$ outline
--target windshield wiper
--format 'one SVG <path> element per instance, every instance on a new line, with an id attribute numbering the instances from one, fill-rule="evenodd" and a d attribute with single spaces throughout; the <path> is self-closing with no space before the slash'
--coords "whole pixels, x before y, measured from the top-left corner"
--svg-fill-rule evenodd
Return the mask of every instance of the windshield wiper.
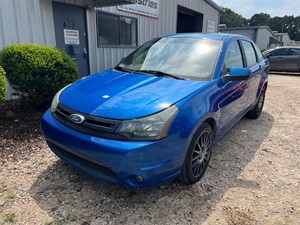
<path id="1" fill-rule="evenodd" d="M 157 76 L 166 76 L 171 77 L 175 79 L 183 80 L 187 80 L 186 79 L 178 76 L 167 73 L 161 71 L 153 70 L 139 70 L 134 72 L 142 72 L 150 74 L 153 74 Z"/>
<path id="2" fill-rule="evenodd" d="M 183 80 L 187 80 L 187 79 L 170 74 L 165 72 L 154 70 L 134 70 L 126 68 L 126 67 L 117 66 L 113 69 L 119 70 L 124 72 L 133 73 L 137 73 L 141 74 L 145 73 L 152 74 L 158 76 L 166 76 L 171 77 L 175 79 Z"/>
<path id="3" fill-rule="evenodd" d="M 135 71 L 133 70 L 128 69 L 125 67 L 117 66 L 115 67 L 114 68 L 114 69 L 125 72 L 132 73 Z"/>

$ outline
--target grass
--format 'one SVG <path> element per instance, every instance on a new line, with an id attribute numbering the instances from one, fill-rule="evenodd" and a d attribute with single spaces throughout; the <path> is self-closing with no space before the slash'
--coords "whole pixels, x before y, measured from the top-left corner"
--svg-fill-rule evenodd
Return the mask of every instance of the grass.
<path id="1" fill-rule="evenodd" d="M 14 191 L 10 190 L 6 190 L 4 193 L 6 197 L 12 199 L 16 197 L 17 197 L 18 193 Z"/>
<path id="2" fill-rule="evenodd" d="M 17 221 L 17 217 L 16 213 L 12 212 L 13 213 L 9 213 L 1 214 L 1 218 L 4 222 L 9 223 L 13 223 Z"/>
<path id="3" fill-rule="evenodd" d="M 0 193 L 2 193 L 6 191 L 6 188 L 2 187 L 0 187 Z"/>
<path id="4" fill-rule="evenodd" d="M 11 190 L 3 187 L 0 187 L 0 193 L 3 193 L 4 194 L 6 198 L 12 199 L 16 197 L 18 196 L 16 195 L 20 194 L 16 191 Z"/>
<path id="5" fill-rule="evenodd" d="M 65 220 L 70 222 L 74 222 L 81 218 L 81 216 L 72 214 L 68 214 L 66 218 L 65 219 Z"/>

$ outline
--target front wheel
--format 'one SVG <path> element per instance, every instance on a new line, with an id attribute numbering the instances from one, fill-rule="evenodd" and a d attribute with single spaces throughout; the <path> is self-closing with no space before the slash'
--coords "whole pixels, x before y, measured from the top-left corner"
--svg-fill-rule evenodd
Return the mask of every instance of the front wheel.
<path id="1" fill-rule="evenodd" d="M 193 184 L 200 180 L 207 168 L 209 163 L 212 152 L 213 136 L 213 131 L 210 125 L 204 122 L 198 129 L 194 135 L 190 143 L 183 166 L 181 173 L 181 179 L 184 183 L 189 184 Z"/>
<path id="2" fill-rule="evenodd" d="M 246 117 L 253 119 L 257 119 L 260 115 L 262 111 L 264 105 L 265 95 L 265 88 L 263 88 L 263 90 L 261 92 L 257 102 L 254 108 L 246 113 Z"/>

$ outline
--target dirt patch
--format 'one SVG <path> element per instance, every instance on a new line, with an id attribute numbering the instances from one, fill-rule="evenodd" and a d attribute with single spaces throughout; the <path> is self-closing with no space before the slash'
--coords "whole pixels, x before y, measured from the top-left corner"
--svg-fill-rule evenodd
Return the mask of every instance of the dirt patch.
<path id="1" fill-rule="evenodd" d="M 22 158 L 26 158 L 31 156 L 31 154 L 34 154 L 36 150 L 40 149 L 40 144 L 43 139 L 41 127 L 41 119 L 43 112 L 41 111 L 25 110 L 18 100 L 13 100 L 11 101 L 6 101 L 0 109 L 0 156 L 1 160 L 7 160 L 12 157 L 16 161 Z"/>
<path id="2" fill-rule="evenodd" d="M 260 118 L 256 120 L 243 119 L 219 142 L 215 145 L 211 163 L 205 175 L 200 182 L 192 186 L 186 186 L 177 181 L 174 181 L 156 188 L 147 190 L 130 190 L 97 181 L 78 172 L 62 163 L 48 148 L 44 140 L 40 126 L 42 112 L 27 112 L 16 106 L 17 102 L 7 102 L 0 110 L 0 224 L 80 224 L 84 225 L 113 224 L 163 224 L 167 225 L 186 224 L 300 224 L 300 140 L 299 136 L 300 124 L 300 77 L 271 75 L 264 110 Z M 10 118 L 4 117 L 8 109 L 14 109 L 14 116 Z"/>

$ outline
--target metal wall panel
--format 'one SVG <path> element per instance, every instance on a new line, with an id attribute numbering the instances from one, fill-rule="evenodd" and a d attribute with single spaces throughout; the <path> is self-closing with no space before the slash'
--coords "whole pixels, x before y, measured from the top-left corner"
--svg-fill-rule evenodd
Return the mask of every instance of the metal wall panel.
<path id="1" fill-rule="evenodd" d="M 8 44 L 17 43 L 19 38 L 18 31 L 16 28 L 16 19 L 14 15 L 16 14 L 14 9 L 15 1 L 0 0 L 0 10 L 2 30 L 1 31 L 3 38 L 3 40 L 4 44 Z"/>
<path id="2" fill-rule="evenodd" d="M 5 45 L 23 43 L 36 43 L 44 45 L 55 45 L 55 39 L 53 21 L 52 4 L 52 0 L 26 0 L 28 1 L 20 0 L 13 0 L 9 1 L 5 0 L 0 0 L 0 38 L 1 36 L 0 45 L 0 49 L 4 47 Z"/>
<path id="3" fill-rule="evenodd" d="M 274 38 L 274 34 L 273 33 L 270 29 L 269 27 L 261 26 L 262 27 L 258 27 L 256 43 L 261 50 L 264 49 L 270 48 L 270 38 Z"/>

